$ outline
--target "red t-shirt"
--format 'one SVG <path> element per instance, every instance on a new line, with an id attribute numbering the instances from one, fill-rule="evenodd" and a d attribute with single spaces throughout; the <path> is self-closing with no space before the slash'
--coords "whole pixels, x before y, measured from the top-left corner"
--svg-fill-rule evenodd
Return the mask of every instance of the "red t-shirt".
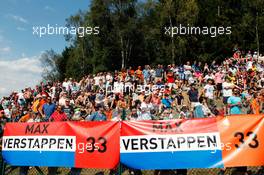
<path id="1" fill-rule="evenodd" d="M 167 78 L 167 82 L 170 83 L 174 83 L 175 81 L 172 73 L 168 73 Z"/>
<path id="2" fill-rule="evenodd" d="M 56 111 L 51 115 L 51 116 L 49 120 L 55 122 L 63 121 L 67 121 L 67 119 L 68 119 L 66 114 L 63 112 L 64 113 L 60 113 Z"/>

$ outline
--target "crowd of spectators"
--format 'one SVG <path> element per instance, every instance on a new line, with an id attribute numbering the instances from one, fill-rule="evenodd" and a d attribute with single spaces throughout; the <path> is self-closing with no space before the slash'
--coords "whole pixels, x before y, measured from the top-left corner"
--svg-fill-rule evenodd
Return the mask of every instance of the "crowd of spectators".
<path id="1" fill-rule="evenodd" d="M 256 54 L 252 55 L 249 51 L 246 55 L 242 55 L 238 49 L 232 57 L 226 59 L 220 63 L 213 61 L 209 64 L 196 61 L 192 62 L 188 61 L 184 64 L 180 65 L 173 64 L 165 66 L 160 64 L 154 66 L 146 65 L 142 67 L 140 65 L 135 69 L 131 67 L 113 72 L 102 72 L 85 76 L 80 81 L 70 78 L 70 77 L 61 82 L 42 82 L 34 88 L 27 87 L 19 92 L 14 92 L 9 95 L 0 99 L 0 130 L 2 135 L 2 130 L 6 122 L 46 122 L 69 121 L 109 121 L 132 120 L 159 120 L 184 119 L 214 117 L 220 115 L 247 114 L 259 114 L 263 111 L 264 91 L 264 63 L 258 59 Z"/>
<path id="2" fill-rule="evenodd" d="M 2 126 L 7 122 L 20 122 L 65 121 L 69 120 L 80 121 L 95 121 L 144 120 L 164 120 L 180 118 L 196 118 L 213 117 L 217 115 L 248 114 L 259 114 L 262 110 L 264 79 L 264 63 L 258 60 L 256 56 L 249 53 L 245 55 L 241 55 L 239 51 L 235 51 L 233 57 L 225 59 L 220 65 L 214 61 L 209 64 L 196 61 L 178 65 L 173 64 L 165 66 L 159 64 L 155 66 L 146 65 L 142 67 L 138 66 L 135 70 L 131 67 L 113 72 L 102 72 L 85 76 L 79 81 L 71 78 L 67 78 L 62 82 L 42 82 L 34 88 L 28 87 L 19 92 L 14 92 L 8 96 L 4 97 L 0 100 L 0 121 Z"/>

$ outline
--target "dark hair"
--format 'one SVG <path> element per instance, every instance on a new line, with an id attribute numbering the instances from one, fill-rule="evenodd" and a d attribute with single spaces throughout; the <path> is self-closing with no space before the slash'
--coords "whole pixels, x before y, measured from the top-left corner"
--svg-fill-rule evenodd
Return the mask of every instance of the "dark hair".
<path id="1" fill-rule="evenodd" d="M 60 105 L 59 106 L 58 104 L 57 109 L 60 107 L 62 111 L 64 110 L 64 106 Z"/>
<path id="2" fill-rule="evenodd" d="M 205 98 L 201 96 L 199 99 L 199 102 L 202 103 L 204 99 Z"/>
<path id="3" fill-rule="evenodd" d="M 135 102 L 135 106 L 138 106 L 136 105 L 141 104 L 141 101 L 140 100 L 136 100 Z"/>

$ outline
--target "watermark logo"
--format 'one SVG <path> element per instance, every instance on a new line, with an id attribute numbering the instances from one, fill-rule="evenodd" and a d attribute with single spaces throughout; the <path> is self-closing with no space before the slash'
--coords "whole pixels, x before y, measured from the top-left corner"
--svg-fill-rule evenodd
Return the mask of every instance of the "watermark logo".
<path id="1" fill-rule="evenodd" d="M 85 27 L 72 27 L 58 26 L 57 24 L 54 26 L 53 26 L 49 24 L 46 26 L 33 26 L 32 28 L 33 32 L 32 34 L 37 36 L 39 37 L 43 37 L 46 35 L 70 35 L 68 34 L 74 35 L 78 35 L 78 37 L 83 37 L 86 35 L 98 35 L 100 32 L 99 27 L 89 27 L 91 26 Z"/>
<path id="2" fill-rule="evenodd" d="M 146 94 L 144 95 L 149 95 L 154 92 L 158 90 L 159 90 L 160 94 L 161 93 L 165 92 L 165 85 L 155 85 L 151 86 L 149 85 L 138 85 L 124 84 L 117 84 L 113 85 L 109 85 L 104 88 L 101 88 L 100 86 L 100 90 L 105 91 L 106 89 L 106 93 L 129 93 L 133 92 L 140 93 L 144 92 Z"/>
<path id="3" fill-rule="evenodd" d="M 206 27 L 199 27 L 189 26 L 189 24 L 186 26 L 185 26 L 181 24 L 178 26 L 169 27 L 165 26 L 164 28 L 165 32 L 164 34 L 170 36 L 170 37 L 174 37 L 174 35 L 208 35 L 213 38 L 218 36 L 221 35 L 229 35 L 232 33 L 231 28 L 232 27 L 225 27 L 221 26 L 217 27 L 216 26 Z"/>

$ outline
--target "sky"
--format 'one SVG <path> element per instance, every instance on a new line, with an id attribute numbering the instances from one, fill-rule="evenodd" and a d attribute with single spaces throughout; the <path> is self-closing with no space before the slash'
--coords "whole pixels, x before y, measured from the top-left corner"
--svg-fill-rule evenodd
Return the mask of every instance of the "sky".
<path id="1" fill-rule="evenodd" d="M 34 87 L 41 79 L 42 68 L 39 59 L 42 52 L 52 49 L 59 54 L 68 44 L 65 40 L 63 35 L 45 35 L 41 37 L 34 32 L 34 28 L 41 26 L 60 26 L 64 27 L 66 23 L 66 19 L 72 15 L 76 14 L 80 10 L 85 10 L 89 9 L 90 0 L 65 0 L 61 1 L 57 0 L 5 0 L 0 2 L 0 97 L 8 95 L 13 91 L 19 91 L 27 86 Z"/>

